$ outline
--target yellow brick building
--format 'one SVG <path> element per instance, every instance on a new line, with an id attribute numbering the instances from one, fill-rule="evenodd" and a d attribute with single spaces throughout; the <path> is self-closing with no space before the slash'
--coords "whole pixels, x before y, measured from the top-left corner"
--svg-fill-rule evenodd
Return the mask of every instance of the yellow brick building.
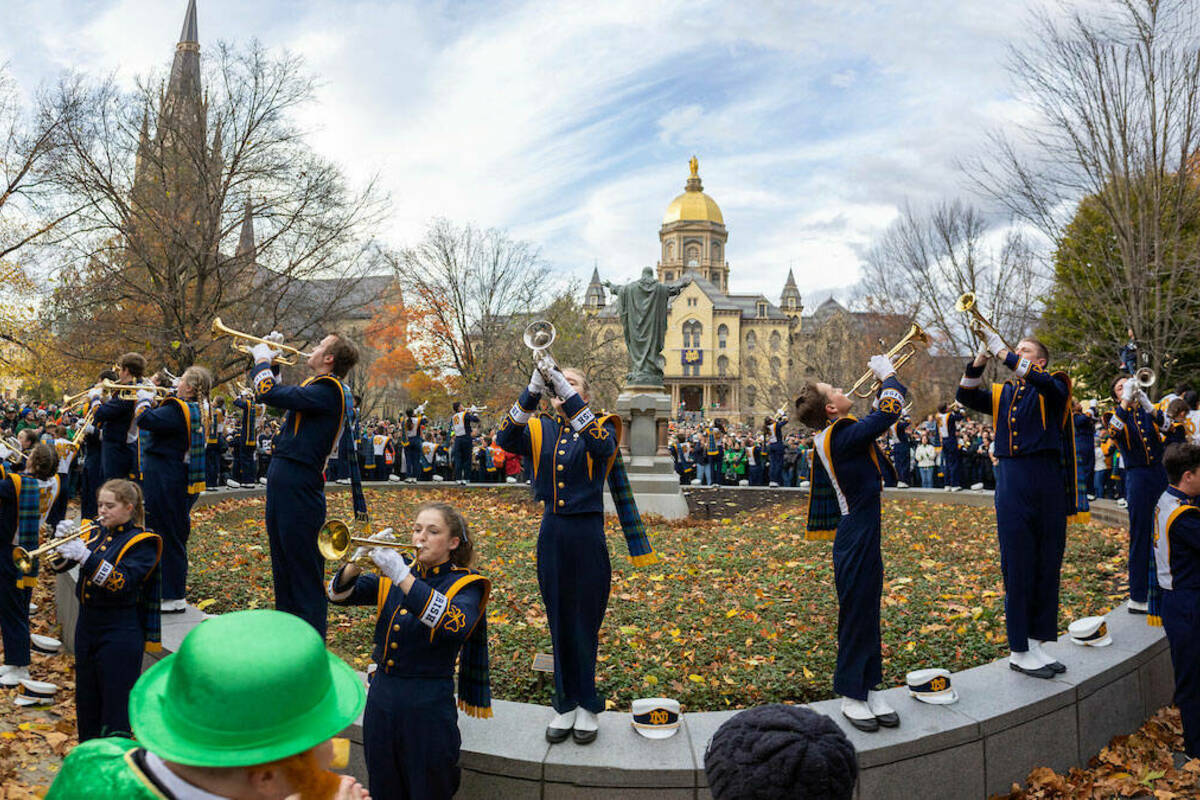
<path id="1" fill-rule="evenodd" d="M 728 291 L 730 266 L 726 258 L 727 231 L 721 210 L 715 200 L 703 191 L 696 158 L 692 157 L 685 190 L 669 203 L 659 231 L 660 253 L 656 276 L 664 283 L 675 283 L 688 276 L 692 281 L 671 303 L 663 350 L 665 382 L 674 407 L 690 411 L 705 410 L 706 416 L 734 421 L 759 420 L 785 403 L 793 366 L 791 350 L 801 328 L 802 301 L 790 270 L 778 304 L 759 294 L 733 294 Z M 597 269 L 585 295 L 585 308 L 614 329 L 617 346 L 624 348 L 615 309 L 608 304 Z"/>

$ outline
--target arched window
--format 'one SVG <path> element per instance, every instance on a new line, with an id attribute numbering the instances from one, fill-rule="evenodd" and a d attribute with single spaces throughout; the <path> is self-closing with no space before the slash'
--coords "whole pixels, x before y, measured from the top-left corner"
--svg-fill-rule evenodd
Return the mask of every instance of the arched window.
<path id="1" fill-rule="evenodd" d="M 752 330 L 746 334 L 745 342 L 746 349 L 752 351 L 756 349 L 757 341 L 756 333 Z"/>
<path id="2" fill-rule="evenodd" d="M 667 281 L 671 281 L 675 278 L 673 272 L 669 271 L 664 271 L 664 279 Z"/>
<path id="3" fill-rule="evenodd" d="M 721 258 L 721 245 L 717 243 L 713 243 L 712 248 L 712 261 L 719 263 Z"/>
<path id="4" fill-rule="evenodd" d="M 772 356 L 770 360 L 771 372 L 772 376 L 779 376 L 781 373 L 782 366 L 780 358 Z"/>
<path id="5" fill-rule="evenodd" d="M 756 403 L 756 387 L 752 386 L 746 386 L 745 391 L 746 399 L 748 407 L 753 408 Z"/>
<path id="6" fill-rule="evenodd" d="M 718 348 L 726 348 L 726 342 L 729 331 L 727 324 L 720 324 L 717 330 Z"/>
<path id="7" fill-rule="evenodd" d="M 718 375 L 720 377 L 727 377 L 728 371 L 729 360 L 727 356 L 721 355 L 723 356 L 718 357 L 717 363 Z"/>
<path id="8" fill-rule="evenodd" d="M 782 338 L 780 332 L 777 330 L 772 332 L 769 338 L 769 342 L 770 350 L 777 351 L 781 348 Z"/>
<path id="9" fill-rule="evenodd" d="M 689 320 L 682 325 L 683 345 L 686 348 L 699 348 L 701 344 L 702 324 L 696 320 Z"/>
<path id="10" fill-rule="evenodd" d="M 667 241 L 665 244 L 665 260 L 670 261 L 674 256 L 674 241 Z"/>
<path id="11" fill-rule="evenodd" d="M 685 264 L 690 267 L 695 267 L 699 265 L 700 255 L 700 250 L 699 246 L 695 244 L 691 244 L 686 248 L 685 255 Z"/>
<path id="12" fill-rule="evenodd" d="M 750 357 L 745 360 L 745 375 L 752 377 L 756 377 L 757 373 L 757 359 L 754 357 Z"/>

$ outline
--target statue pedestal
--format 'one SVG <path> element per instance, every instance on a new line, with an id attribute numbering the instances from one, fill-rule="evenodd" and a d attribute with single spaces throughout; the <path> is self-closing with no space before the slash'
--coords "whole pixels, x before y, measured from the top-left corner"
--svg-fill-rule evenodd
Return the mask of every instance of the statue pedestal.
<path id="1" fill-rule="evenodd" d="M 688 508 L 667 447 L 667 431 L 671 405 L 670 396 L 660 387 L 627 385 L 617 399 L 616 410 L 622 419 L 624 430 L 620 451 L 641 514 L 657 514 L 667 519 L 678 519 L 688 516 Z M 611 498 L 606 491 L 604 495 L 606 512 L 614 513 Z"/>

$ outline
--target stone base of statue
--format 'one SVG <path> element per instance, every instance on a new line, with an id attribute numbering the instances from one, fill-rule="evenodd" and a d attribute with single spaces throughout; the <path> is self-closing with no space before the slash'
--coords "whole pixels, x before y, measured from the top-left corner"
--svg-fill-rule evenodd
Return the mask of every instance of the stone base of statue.
<path id="1" fill-rule="evenodd" d="M 671 411 L 670 395 L 663 391 L 663 386 L 627 385 L 618 397 L 616 409 L 623 422 L 621 453 L 639 510 L 643 514 L 656 514 L 668 519 L 685 518 L 688 514 L 688 505 L 682 493 L 677 473 L 667 447 L 668 422 Z M 604 492 L 605 510 L 610 513 L 614 512 L 610 495 Z"/>

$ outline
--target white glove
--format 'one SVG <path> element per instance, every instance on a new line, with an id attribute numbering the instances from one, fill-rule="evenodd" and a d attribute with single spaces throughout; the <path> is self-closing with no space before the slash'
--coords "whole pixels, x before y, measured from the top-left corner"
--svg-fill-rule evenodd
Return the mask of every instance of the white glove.
<path id="1" fill-rule="evenodd" d="M 1003 350 L 1007 349 L 1001 337 L 993 331 L 987 331 L 986 346 L 989 352 L 993 355 L 997 355 Z"/>
<path id="2" fill-rule="evenodd" d="M 403 559 L 398 551 L 393 548 L 381 548 L 372 549 L 370 556 L 377 566 L 382 574 L 392 580 L 393 585 L 397 585 L 410 575 L 411 568 Z"/>
<path id="3" fill-rule="evenodd" d="M 992 355 L 986 342 L 979 344 L 976 353 L 976 358 L 981 358 L 988 359 Z"/>
<path id="4" fill-rule="evenodd" d="M 8 460 L 15 452 L 2 443 L 0 443 L 0 461 Z"/>
<path id="5" fill-rule="evenodd" d="M 57 524 L 54 534 L 55 539 L 64 538 L 71 535 L 77 531 L 79 527 L 78 523 L 73 520 L 64 519 Z"/>
<path id="6" fill-rule="evenodd" d="M 889 357 L 885 355 L 875 355 L 870 358 L 869 363 L 869 367 L 878 379 L 882 381 L 889 376 L 895 373 L 895 369 Z"/>
<path id="7" fill-rule="evenodd" d="M 282 343 L 284 340 L 284 335 L 277 331 L 273 331 L 263 338 L 268 341 L 275 343 Z"/>
<path id="8" fill-rule="evenodd" d="M 365 556 L 369 555 L 369 548 L 360 545 L 353 553 L 348 562 L 357 565 L 359 560 Z"/>
<path id="9" fill-rule="evenodd" d="M 83 562 L 91 555 L 90 551 L 86 545 L 79 539 L 72 539 L 64 543 L 56 548 L 55 552 L 59 555 L 66 559 L 77 562 Z"/>
<path id="10" fill-rule="evenodd" d="M 83 429 L 83 435 L 90 435 L 95 433 L 95 426 L 90 423 Z"/>
<path id="11" fill-rule="evenodd" d="M 548 390 L 544 379 L 540 371 L 536 367 L 531 376 L 527 389 L 530 394 L 535 395 L 539 395 L 543 394 Z"/>
<path id="12" fill-rule="evenodd" d="M 388 527 L 378 531 L 371 536 L 373 540 L 389 542 L 396 542 L 398 539 L 392 527 Z"/>
<path id="13" fill-rule="evenodd" d="M 1122 388 L 1121 399 L 1123 403 L 1132 403 L 1138 391 L 1138 387 L 1135 380 L 1131 378 L 1125 380 Z"/>
<path id="14" fill-rule="evenodd" d="M 561 399 L 564 400 L 578 393 L 577 391 L 567 380 L 564 374 L 561 370 L 555 369 L 549 372 L 555 394 Z"/>
<path id="15" fill-rule="evenodd" d="M 256 363 L 269 363 L 279 356 L 280 352 L 270 347 L 270 345 L 263 343 L 257 343 L 251 349 L 251 355 Z"/>
<path id="16" fill-rule="evenodd" d="M 153 403 L 157 396 L 155 392 L 149 389 L 140 389 L 136 394 L 136 400 L 138 405 L 148 405 Z"/>
<path id="17" fill-rule="evenodd" d="M 94 402 L 102 400 L 102 390 L 98 388 L 94 388 L 88 391 L 88 396 L 89 400 Z"/>
<path id="18" fill-rule="evenodd" d="M 1144 410 L 1148 413 L 1152 413 L 1154 410 L 1154 406 L 1144 391 L 1139 388 L 1136 393 L 1137 400 L 1141 405 Z"/>

